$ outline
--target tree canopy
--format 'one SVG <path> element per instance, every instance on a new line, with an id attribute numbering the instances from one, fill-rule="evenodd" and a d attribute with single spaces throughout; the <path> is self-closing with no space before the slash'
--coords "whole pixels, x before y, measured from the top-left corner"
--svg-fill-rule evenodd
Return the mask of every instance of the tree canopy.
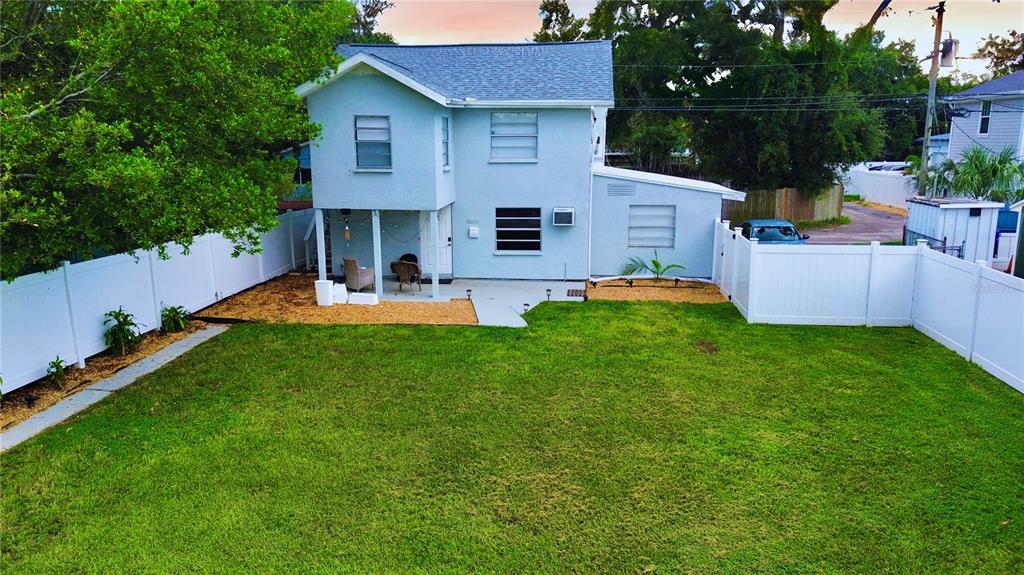
<path id="1" fill-rule="evenodd" d="M 973 57 L 988 60 L 988 69 L 995 76 L 1000 76 L 1024 70 L 1024 34 L 1011 29 L 1006 37 L 989 34 L 979 46 Z"/>
<path id="2" fill-rule="evenodd" d="M 275 224 L 274 184 L 290 177 L 295 164 L 279 159 L 277 152 L 286 145 L 315 137 L 319 127 L 310 122 L 293 87 L 338 64 L 333 41 L 351 27 L 353 8 L 347 3 L 180 0 L 117 2 L 78 0 L 5 2 L 0 59 L 4 74 L 0 98 L 0 135 L 5 145 L 0 167 L 1 235 L 4 250 L 0 272 L 7 280 L 27 271 L 50 269 L 69 256 L 148 249 L 173 241 L 187 247 L 197 233 L 220 232 L 236 243 L 236 251 L 255 250 L 258 236 Z"/>
<path id="3" fill-rule="evenodd" d="M 918 64 L 912 42 L 887 43 L 873 27 L 889 6 L 882 1 L 869 22 L 847 37 L 840 37 L 822 24 L 824 15 L 838 0 L 811 2 L 780 0 L 721 0 L 713 2 L 678 2 L 667 0 L 601 0 L 587 17 L 574 15 L 564 0 L 544 0 L 541 4 L 543 19 L 536 40 L 613 39 L 616 105 L 608 120 L 610 144 L 643 153 L 646 165 L 666 165 L 649 157 L 655 152 L 665 153 L 665 142 L 680 142 L 674 156 L 689 147 L 691 163 L 700 174 L 746 188 L 797 187 L 812 195 L 829 186 L 844 165 L 880 158 L 901 159 L 916 151 L 914 139 L 920 135 L 924 114 L 922 94 L 928 83 Z M 664 133 L 668 126 L 678 126 L 681 134 L 673 140 Z M 652 146 L 642 143 L 645 133 L 657 139 Z"/>

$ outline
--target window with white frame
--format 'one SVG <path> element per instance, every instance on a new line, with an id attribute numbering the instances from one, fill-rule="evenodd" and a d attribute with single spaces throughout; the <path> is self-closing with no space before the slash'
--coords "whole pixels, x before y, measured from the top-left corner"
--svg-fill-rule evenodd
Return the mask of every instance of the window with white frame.
<path id="1" fill-rule="evenodd" d="M 541 251 L 541 208 L 495 208 L 496 251 Z"/>
<path id="2" fill-rule="evenodd" d="M 675 248 L 676 212 L 676 205 L 630 205 L 628 221 L 628 247 L 634 248 Z"/>
<path id="3" fill-rule="evenodd" d="M 449 117 L 441 117 L 441 134 L 442 156 L 442 167 L 450 167 L 449 142 Z"/>
<path id="4" fill-rule="evenodd" d="M 491 126 L 491 160 L 535 160 L 538 156 L 538 114 L 534 112 L 494 112 L 490 114 Z"/>
<path id="5" fill-rule="evenodd" d="M 392 168 L 390 118 L 386 116 L 355 116 L 356 168 L 373 169 L 388 169 Z"/>
<path id="6" fill-rule="evenodd" d="M 988 100 L 982 102 L 981 107 L 979 130 L 979 134 L 987 134 L 989 131 L 991 115 L 992 102 Z"/>

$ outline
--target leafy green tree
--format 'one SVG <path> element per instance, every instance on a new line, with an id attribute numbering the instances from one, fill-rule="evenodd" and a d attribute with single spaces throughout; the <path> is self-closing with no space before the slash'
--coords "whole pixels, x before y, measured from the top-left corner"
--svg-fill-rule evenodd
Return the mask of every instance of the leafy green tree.
<path id="1" fill-rule="evenodd" d="M 332 41 L 351 26 L 353 7 L 346 3 L 181 0 L 116 2 L 77 0 L 5 2 L 0 61 L 4 75 L 0 96 L 0 130 L 4 151 L 0 164 L 0 240 L 4 244 L 0 272 L 7 280 L 27 271 L 52 268 L 69 255 L 153 248 L 172 241 L 188 247 L 194 235 L 219 231 L 235 243 L 236 252 L 256 250 L 258 235 L 275 225 L 274 185 L 292 173 L 295 165 L 276 156 L 285 143 L 308 140 L 319 132 L 309 120 L 293 87 L 338 64 Z"/>
<path id="2" fill-rule="evenodd" d="M 586 33 L 586 18 L 579 18 L 574 15 L 565 0 L 542 0 L 540 7 L 542 18 L 541 29 L 533 35 L 533 41 L 538 42 L 558 42 L 575 41 L 583 39 Z"/>
<path id="3" fill-rule="evenodd" d="M 1024 70 L 1024 33 L 1019 33 L 1012 29 L 1007 36 L 998 36 L 990 34 L 979 46 L 973 57 L 989 60 L 987 67 L 994 76 L 1000 76 Z"/>
<path id="4" fill-rule="evenodd" d="M 396 43 L 392 35 L 377 30 L 378 20 L 385 11 L 394 7 L 394 2 L 390 0 L 354 0 L 355 12 L 350 29 L 336 39 L 336 43 L 392 44 Z"/>

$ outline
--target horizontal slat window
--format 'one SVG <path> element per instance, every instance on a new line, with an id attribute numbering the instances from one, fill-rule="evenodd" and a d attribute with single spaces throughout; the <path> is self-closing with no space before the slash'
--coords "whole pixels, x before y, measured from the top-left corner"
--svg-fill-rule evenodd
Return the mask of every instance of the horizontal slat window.
<path id="1" fill-rule="evenodd" d="M 536 159 L 538 135 L 537 113 L 493 112 L 491 116 L 491 159 Z"/>
<path id="2" fill-rule="evenodd" d="M 386 116 L 355 116 L 355 123 L 356 159 L 358 168 L 392 168 L 390 119 Z"/>
<path id="3" fill-rule="evenodd" d="M 541 208 L 495 208 L 496 251 L 541 251 Z"/>
<path id="4" fill-rule="evenodd" d="M 661 206 L 651 205 L 631 205 L 629 209 L 628 230 L 628 247 L 671 248 L 675 248 L 676 209 L 674 205 Z"/>
<path id="5" fill-rule="evenodd" d="M 989 131 L 991 116 L 991 112 L 992 102 L 987 100 L 982 102 L 981 108 L 979 130 L 979 134 L 987 134 Z"/>
<path id="6" fill-rule="evenodd" d="M 442 165 L 446 167 L 450 166 L 449 139 L 449 119 L 446 117 L 442 117 Z"/>

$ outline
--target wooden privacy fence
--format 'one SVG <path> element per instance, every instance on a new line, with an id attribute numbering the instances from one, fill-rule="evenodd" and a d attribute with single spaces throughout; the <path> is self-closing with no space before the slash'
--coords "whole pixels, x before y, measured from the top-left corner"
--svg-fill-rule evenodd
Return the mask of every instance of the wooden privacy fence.
<path id="1" fill-rule="evenodd" d="M 983 262 L 970 263 L 928 248 L 924 241 L 912 246 L 881 246 L 877 241 L 868 246 L 840 245 L 760 245 L 756 239 L 748 240 L 720 220 L 715 227 L 712 279 L 751 323 L 888 326 L 912 326 L 978 365 L 1016 389 L 1024 393 L 1024 280 L 986 267 Z"/>
<path id="2" fill-rule="evenodd" d="M 133 314 L 144 332 L 159 328 L 161 307 L 180 305 L 193 312 L 226 297 L 284 273 L 306 261 L 304 236 L 312 217 L 312 209 L 279 215 L 279 226 L 262 236 L 262 253 L 232 257 L 233 244 L 219 234 L 197 236 L 187 256 L 177 244 L 167 244 L 169 259 L 160 259 L 155 250 L 109 256 L 73 264 L 66 262 L 59 269 L 22 276 L 0 287 L 0 374 L 4 394 L 45 376 L 48 363 L 55 358 L 83 366 L 86 358 L 104 350 L 104 313 L 120 307 Z"/>
<path id="3" fill-rule="evenodd" d="M 738 222 L 761 218 L 789 220 L 795 222 L 824 220 L 841 217 L 843 198 L 842 187 L 835 186 L 817 198 L 808 198 L 798 190 L 793 188 L 786 188 L 775 190 L 757 190 L 747 191 L 745 201 L 740 202 L 723 199 L 722 219 Z"/>

